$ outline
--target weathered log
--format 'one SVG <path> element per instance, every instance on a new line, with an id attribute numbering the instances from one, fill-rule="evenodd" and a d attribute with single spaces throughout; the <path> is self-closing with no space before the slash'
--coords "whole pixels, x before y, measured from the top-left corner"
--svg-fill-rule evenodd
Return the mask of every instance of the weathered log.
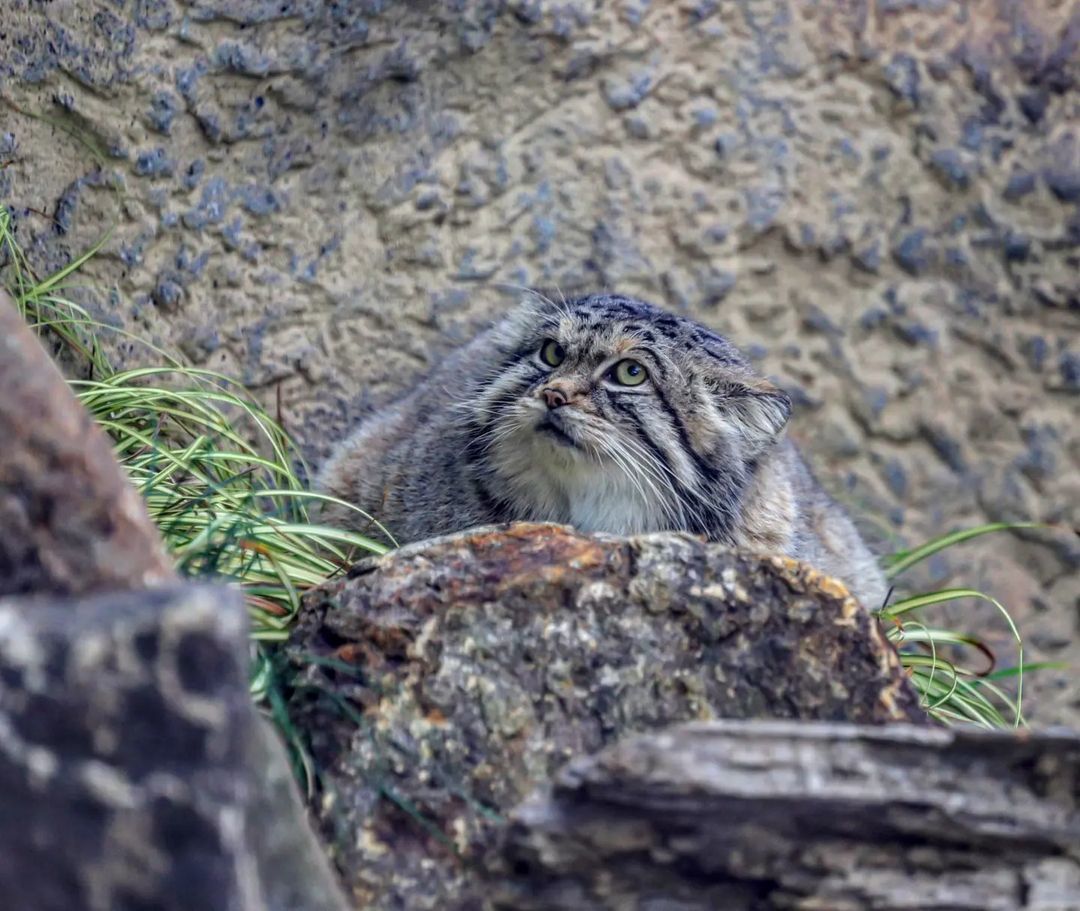
<path id="1" fill-rule="evenodd" d="M 826 911 L 1076 911 L 1080 904 L 1080 738 L 1073 733 L 990 733 L 903 726 L 880 727 L 732 721 L 689 725 L 630 738 L 596 756 L 574 760 L 558 774 L 550 791 L 535 795 L 514 811 L 484 904 L 491 911 L 637 911 L 661 908 L 682 911 L 757 911 L 780 908 Z"/>
<path id="2" fill-rule="evenodd" d="M 157 585 L 176 580 L 175 572 L 139 495 L 128 483 L 114 457 L 109 440 L 73 396 L 65 380 L 18 313 L 9 297 L 0 289 L 0 459 L 0 596 L 27 593 L 80 594 Z"/>
<path id="3" fill-rule="evenodd" d="M 328 796 L 319 809 L 328 840 L 359 907 L 445 908 L 465 894 L 463 859 L 476 859 L 492 842 L 501 817 L 571 757 L 596 751 L 627 733 L 683 721 L 721 717 L 830 719 L 862 722 L 925 721 L 925 716 L 877 622 L 836 582 L 793 560 L 735 553 L 686 534 L 661 534 L 628 539 L 579 534 L 558 525 L 520 525 L 478 530 L 425 542 L 359 564 L 346 579 L 312 592 L 289 647 L 299 678 L 293 701 L 294 723 L 309 735 Z"/>
<path id="4" fill-rule="evenodd" d="M 248 694 L 246 618 L 239 596 L 230 589 L 189 586 L 68 600 L 0 598 L 0 905 L 7 911 L 115 911 L 131 907 L 171 911 L 341 911 L 345 907 L 332 873 L 307 824 L 279 746 L 257 713 Z"/>

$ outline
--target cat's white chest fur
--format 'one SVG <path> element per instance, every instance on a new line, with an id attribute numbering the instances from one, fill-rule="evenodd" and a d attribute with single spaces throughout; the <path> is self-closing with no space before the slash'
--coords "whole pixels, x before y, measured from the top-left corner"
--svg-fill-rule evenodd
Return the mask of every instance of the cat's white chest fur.
<path id="1" fill-rule="evenodd" d="M 504 480 L 512 487 L 519 502 L 527 502 L 533 515 L 544 520 L 569 524 L 583 531 L 617 534 L 634 534 L 664 528 L 664 518 L 657 509 L 657 498 L 649 486 L 654 483 L 640 472 L 625 472 L 613 463 L 601 463 L 579 451 L 572 451 L 530 433 L 521 446 L 507 447 L 493 458 Z"/>
<path id="2" fill-rule="evenodd" d="M 568 474 L 562 481 L 566 496 L 570 524 L 583 531 L 595 531 L 619 534 L 634 534 L 657 528 L 652 513 L 637 488 L 624 476 L 612 473 L 615 468 L 587 465 L 584 470 Z"/>

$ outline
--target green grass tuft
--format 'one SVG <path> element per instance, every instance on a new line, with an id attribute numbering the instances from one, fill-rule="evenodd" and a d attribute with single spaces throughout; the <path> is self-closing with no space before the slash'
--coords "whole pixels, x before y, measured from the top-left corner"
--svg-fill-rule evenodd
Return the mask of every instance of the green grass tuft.
<path id="1" fill-rule="evenodd" d="M 951 588 L 907 596 L 882 608 L 879 614 L 885 624 L 888 637 L 897 647 L 902 665 L 907 669 L 928 713 L 945 724 L 964 723 L 991 728 L 1023 725 L 1023 680 L 1025 672 L 1052 665 L 1024 665 L 1022 637 L 1008 610 L 1000 601 L 978 590 L 967 588 Z M 995 655 L 988 645 L 976 634 L 924 625 L 918 617 L 926 610 L 942 604 L 965 600 L 982 602 L 993 607 L 1003 619 L 1016 645 L 1017 662 L 1015 667 L 994 673 Z M 933 555 L 986 534 L 1012 530 L 1044 527 L 1036 523 L 991 523 L 942 535 L 918 547 L 893 553 L 882 561 L 888 578 L 893 579 Z M 1016 677 L 1016 695 L 1011 695 L 996 681 Z M 979 669 L 971 665 L 971 659 L 986 665 Z"/>
<path id="2" fill-rule="evenodd" d="M 112 439 L 118 460 L 142 496 L 182 574 L 232 580 L 244 590 L 256 640 L 284 640 L 304 591 L 347 569 L 359 556 L 386 552 L 386 546 L 365 535 L 320 524 L 310 518 L 317 503 L 337 501 L 306 489 L 302 457 L 284 430 L 245 389 L 220 374 L 188 366 L 138 338 L 96 320 L 68 297 L 70 277 L 98 251 L 105 240 L 56 274 L 41 280 L 35 277 L 13 236 L 8 210 L 0 206 L 0 261 L 6 258 L 9 281 L 17 307 L 33 329 L 54 339 L 65 353 L 76 358 L 86 377 L 69 381 L 78 398 Z M 98 340 L 111 332 L 118 332 L 161 362 L 162 366 L 116 370 Z M 382 527 L 365 515 L 374 529 Z"/>

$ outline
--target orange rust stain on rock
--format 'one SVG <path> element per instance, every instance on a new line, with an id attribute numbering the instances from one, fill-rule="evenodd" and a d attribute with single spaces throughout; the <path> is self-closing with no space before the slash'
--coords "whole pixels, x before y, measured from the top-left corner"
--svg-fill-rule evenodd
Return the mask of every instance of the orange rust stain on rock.
<path id="1" fill-rule="evenodd" d="M 851 609 L 845 604 L 845 616 L 848 615 L 848 611 L 854 608 L 854 602 L 845 584 L 836 578 L 808 568 L 806 572 L 807 581 L 826 595 L 841 601 L 852 601 Z"/>
<path id="2" fill-rule="evenodd" d="M 334 658 L 342 663 L 359 665 L 364 663 L 366 658 L 365 649 L 360 645 L 356 643 L 345 643 L 335 650 L 333 654 Z"/>
<path id="3" fill-rule="evenodd" d="M 500 594 L 510 591 L 549 585 L 580 584 L 582 574 L 605 567 L 608 562 L 608 550 L 605 546 L 563 527 L 524 523 L 516 523 L 505 529 L 480 533 L 469 537 L 466 543 L 481 562 L 484 575 L 496 582 L 495 591 Z"/>
<path id="4" fill-rule="evenodd" d="M 801 573 L 804 569 L 804 564 L 793 558 L 780 555 L 774 557 L 772 561 L 776 566 L 791 575 L 796 575 Z"/>
<path id="5" fill-rule="evenodd" d="M 565 527 L 535 523 L 512 523 L 507 526 L 499 526 L 466 536 L 463 543 L 473 550 L 502 549 L 518 541 L 531 542 L 543 547 L 549 547 L 561 539 L 567 541 L 582 540 L 577 534 Z"/>
<path id="6" fill-rule="evenodd" d="M 847 602 L 851 602 L 851 608 L 856 607 L 855 602 L 845 584 L 834 577 L 821 575 L 818 580 L 818 584 L 820 589 L 827 594 L 840 600 Z"/>
<path id="7" fill-rule="evenodd" d="M 436 726 L 445 726 L 448 721 L 447 717 L 439 708 L 430 708 L 424 716 L 425 720 L 429 723 Z"/>
<path id="8" fill-rule="evenodd" d="M 415 637 L 411 631 L 398 626 L 369 626 L 367 640 L 385 656 L 396 658 L 402 658 L 407 657 L 409 649 Z"/>

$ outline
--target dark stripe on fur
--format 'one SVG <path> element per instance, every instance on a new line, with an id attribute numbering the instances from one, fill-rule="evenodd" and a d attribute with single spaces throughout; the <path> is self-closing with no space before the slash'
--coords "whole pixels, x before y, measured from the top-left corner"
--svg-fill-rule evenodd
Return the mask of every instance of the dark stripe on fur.
<path id="1" fill-rule="evenodd" d="M 672 467 L 670 461 L 649 432 L 644 422 L 634 409 L 625 403 L 612 399 L 612 405 L 622 414 L 628 417 L 639 429 L 639 435 L 650 451 L 660 459 L 670 472 L 671 486 L 683 507 L 689 526 L 687 530 L 705 535 L 714 540 L 730 540 L 730 534 L 735 522 L 744 487 L 738 477 L 721 473 L 710 467 L 708 471 L 708 482 L 700 492 L 706 499 L 690 490 L 679 480 Z"/>
<path id="2" fill-rule="evenodd" d="M 639 436 L 650 450 L 668 470 L 670 479 L 673 485 L 682 485 L 667 455 L 650 434 L 645 423 L 635 410 L 622 401 L 612 398 L 611 403 L 612 407 L 632 421 L 639 431 Z"/>
<path id="3" fill-rule="evenodd" d="M 613 398 L 611 404 L 613 408 L 628 418 L 637 427 L 639 439 L 667 470 L 667 482 L 682 509 L 688 523 L 688 531 L 707 535 L 711 533 L 711 523 L 705 522 L 710 511 L 694 505 L 697 501 L 692 496 L 688 498 L 685 489 L 666 454 L 649 432 L 647 426 L 633 408 Z"/>
<path id="4" fill-rule="evenodd" d="M 717 479 L 718 473 L 716 469 L 705 461 L 693 446 L 682 420 L 661 389 L 654 385 L 654 391 L 662 406 L 668 415 L 677 434 L 684 451 L 690 456 L 699 474 L 704 481 L 713 482 Z"/>
<path id="5" fill-rule="evenodd" d="M 515 517 L 511 504 L 503 498 L 495 496 L 477 473 L 475 468 L 469 473 L 473 489 L 481 505 L 488 513 L 493 522 L 511 522 Z"/>

